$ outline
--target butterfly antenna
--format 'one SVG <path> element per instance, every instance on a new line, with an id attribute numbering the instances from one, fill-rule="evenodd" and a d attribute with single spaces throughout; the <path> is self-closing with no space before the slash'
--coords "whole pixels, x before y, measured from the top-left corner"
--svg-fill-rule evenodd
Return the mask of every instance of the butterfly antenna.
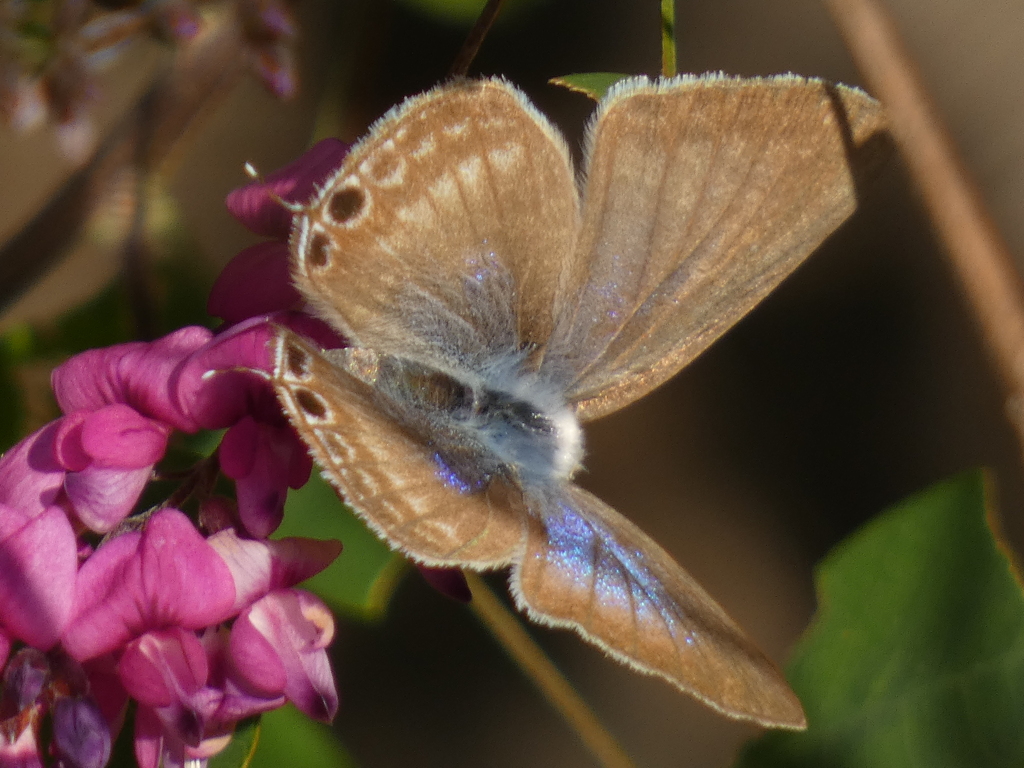
<path id="1" fill-rule="evenodd" d="M 266 192 L 268 196 L 286 210 L 294 214 L 303 213 L 306 209 L 306 205 L 287 201 L 270 188 L 262 175 L 251 162 L 245 162 L 244 167 L 245 173 L 253 180 L 267 187 Z"/>
<path id="2" fill-rule="evenodd" d="M 449 78 L 465 77 L 485 38 L 498 15 L 504 0 L 488 0 L 478 17 L 449 71 Z"/>

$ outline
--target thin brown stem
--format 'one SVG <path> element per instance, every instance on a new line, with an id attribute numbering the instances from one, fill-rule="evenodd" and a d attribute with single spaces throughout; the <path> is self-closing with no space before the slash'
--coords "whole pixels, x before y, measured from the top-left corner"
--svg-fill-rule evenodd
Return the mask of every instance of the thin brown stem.
<path id="1" fill-rule="evenodd" d="M 450 78 L 465 77 L 491 27 L 497 18 L 504 0 L 487 0 L 487 1 L 454 61 L 448 73 Z"/>
<path id="2" fill-rule="evenodd" d="M 593 711 L 530 636 L 515 615 L 506 608 L 481 577 L 471 572 L 465 573 L 472 595 L 471 607 L 482 622 L 549 702 L 562 715 L 603 768 L 635 768 L 635 764 L 599 720 Z"/>
<path id="3" fill-rule="evenodd" d="M 201 499 L 208 497 L 212 493 L 220 470 L 219 456 L 216 452 L 201 460 L 181 477 L 179 487 L 159 506 L 163 508 L 180 508 L 185 502 L 194 497 Z M 173 479 L 172 476 L 165 476 L 160 479 Z"/>
<path id="4" fill-rule="evenodd" d="M 1024 446 L 1024 286 L 1008 247 L 992 219 L 975 184 L 959 156 L 955 146 L 891 17 L 876 0 L 825 0 L 870 90 L 879 98 L 886 107 L 891 124 L 891 132 L 911 174 L 920 189 L 927 210 L 943 242 L 976 317 L 995 364 L 1010 392 L 1007 412 Z"/>

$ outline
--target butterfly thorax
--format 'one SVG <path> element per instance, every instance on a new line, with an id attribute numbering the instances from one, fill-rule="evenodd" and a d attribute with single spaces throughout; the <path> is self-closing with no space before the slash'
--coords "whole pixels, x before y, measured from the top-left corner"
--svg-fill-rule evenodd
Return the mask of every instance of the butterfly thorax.
<path id="1" fill-rule="evenodd" d="M 579 467 L 583 452 L 582 432 L 574 413 L 557 391 L 533 373 L 520 367 L 509 373 L 506 366 L 496 366 L 482 374 L 446 372 L 412 360 L 380 354 L 362 348 L 345 349 L 340 363 L 372 387 L 380 406 L 433 449 L 439 477 L 462 493 L 482 490 L 497 476 L 516 481 L 524 490 L 537 490 L 569 479 Z"/>

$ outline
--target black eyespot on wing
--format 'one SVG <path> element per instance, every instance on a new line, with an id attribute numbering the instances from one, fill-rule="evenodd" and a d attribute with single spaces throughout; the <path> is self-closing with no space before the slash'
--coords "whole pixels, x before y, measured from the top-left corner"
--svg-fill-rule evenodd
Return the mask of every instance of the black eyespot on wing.
<path id="1" fill-rule="evenodd" d="M 359 214 L 365 204 L 365 195 L 363 191 L 357 188 L 350 187 L 337 191 L 332 195 L 328 204 L 328 211 L 332 220 L 339 224 L 343 224 Z"/>
<path id="2" fill-rule="evenodd" d="M 321 268 L 326 266 L 330 259 L 330 241 L 326 234 L 317 231 L 311 238 L 308 251 L 307 261 L 314 267 Z"/>
<path id="3" fill-rule="evenodd" d="M 294 345 L 289 345 L 285 351 L 285 356 L 286 368 L 291 375 L 296 378 L 304 378 L 308 373 L 309 355 L 299 347 Z"/>
<path id="4" fill-rule="evenodd" d="M 295 392 L 295 399 L 299 408 L 308 416 L 318 420 L 324 419 L 327 414 L 327 407 L 321 398 L 309 390 L 300 389 Z"/>

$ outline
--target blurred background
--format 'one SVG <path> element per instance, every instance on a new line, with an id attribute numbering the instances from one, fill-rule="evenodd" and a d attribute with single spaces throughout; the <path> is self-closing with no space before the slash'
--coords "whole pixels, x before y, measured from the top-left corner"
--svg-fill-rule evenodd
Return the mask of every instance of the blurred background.
<path id="1" fill-rule="evenodd" d="M 1019 448 L 1003 416 L 1004 400 L 967 309 L 897 157 L 892 157 L 857 214 L 775 293 L 680 375 L 650 396 L 588 428 L 585 485 L 652 535 L 709 590 L 771 656 L 782 663 L 814 612 L 813 565 L 838 541 L 883 508 L 964 468 L 992 468 L 1005 532 L 1018 553 L 1024 543 L 1024 489 Z M 302 0 L 294 4 L 295 34 L 276 55 L 251 34 L 184 70 L 170 89 L 153 90 L 171 65 L 172 47 L 148 38 L 129 43 L 90 87 L 92 124 L 24 132 L 0 126 L 0 331 L 46 326 L 119 279 L 147 290 L 146 270 L 177 254 L 199 285 L 209 285 L 230 256 L 256 239 L 228 216 L 222 199 L 244 181 L 244 161 L 268 172 L 294 158 L 317 137 L 336 135 L 351 141 L 392 104 L 443 79 L 480 2 L 436 0 Z M 386 612 L 372 622 L 342 620 L 336 645 L 342 709 L 334 725 L 358 764 L 367 768 L 399 766 L 591 766 L 592 758 L 468 612 L 409 575 L 400 582 Z M 1013 252 L 1024 257 L 1024 130 L 1024 3 L 1010 0 L 887 0 Z M 470 73 L 502 74 L 521 86 L 577 148 L 593 102 L 546 83 L 551 76 L 592 71 L 657 74 L 661 63 L 657 0 L 511 0 Z M 716 716 L 662 683 L 626 671 L 568 633 L 530 628 L 641 767 L 724 766 L 756 730 Z M 679 71 L 763 75 L 790 71 L 857 85 L 859 78 L 822 4 L 807 0 L 678 0 Z M 16 371 L 23 402 L 45 401 L 49 363 Z M 283 93 L 294 70 L 295 97 L 279 100 L 252 73 L 254 68 Z M 202 7 L 216 29 L 217 2 Z M 504 595 L 503 576 L 490 581 Z M 131 168 L 148 168 L 144 181 Z"/>

